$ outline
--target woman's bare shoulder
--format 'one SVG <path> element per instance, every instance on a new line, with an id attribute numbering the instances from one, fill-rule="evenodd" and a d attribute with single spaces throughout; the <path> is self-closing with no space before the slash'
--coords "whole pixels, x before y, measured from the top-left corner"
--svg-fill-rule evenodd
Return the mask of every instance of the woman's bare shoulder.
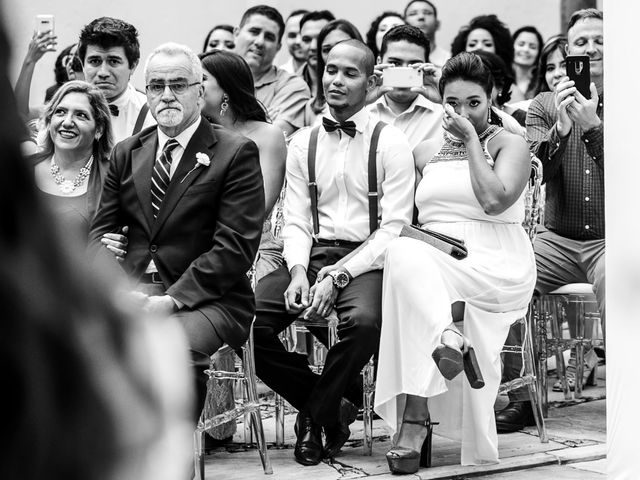
<path id="1" fill-rule="evenodd" d="M 424 141 L 420 143 L 414 148 L 413 152 L 415 163 L 417 168 L 421 171 L 431 158 L 439 151 L 442 146 L 443 142 L 443 137 L 436 137 Z"/>

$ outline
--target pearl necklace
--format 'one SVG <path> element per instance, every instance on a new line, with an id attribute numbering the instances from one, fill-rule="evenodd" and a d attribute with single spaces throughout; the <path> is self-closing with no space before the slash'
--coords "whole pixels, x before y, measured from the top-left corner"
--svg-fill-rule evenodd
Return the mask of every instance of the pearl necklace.
<path id="1" fill-rule="evenodd" d="M 84 166 L 80 168 L 78 175 L 72 181 L 67 179 L 60 174 L 60 168 L 55 161 L 54 157 L 52 155 L 50 170 L 51 174 L 54 178 L 55 183 L 57 184 L 62 194 L 69 195 L 75 191 L 75 189 L 81 186 L 86 178 L 90 175 L 90 170 L 93 160 L 93 154 Z"/>

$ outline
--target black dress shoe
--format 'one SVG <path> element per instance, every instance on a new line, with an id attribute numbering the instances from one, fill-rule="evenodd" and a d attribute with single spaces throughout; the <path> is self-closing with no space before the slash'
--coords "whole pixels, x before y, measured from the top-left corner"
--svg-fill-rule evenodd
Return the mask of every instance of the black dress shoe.
<path id="1" fill-rule="evenodd" d="M 535 424 L 531 403 L 530 401 L 524 401 L 522 402 L 511 402 L 502 410 L 497 413 L 495 418 L 498 433 L 511 433 L 522 429 L 527 426 L 534 426 Z"/>
<path id="2" fill-rule="evenodd" d="M 332 458 L 337 455 L 350 436 L 350 432 L 349 425 L 354 422 L 357 417 L 358 409 L 353 403 L 343 398 L 341 402 L 339 420 L 336 424 L 329 426 L 325 426 L 324 429 L 326 439 L 324 453 L 325 458 Z"/>
<path id="3" fill-rule="evenodd" d="M 297 438 L 294 450 L 294 455 L 297 462 L 303 465 L 317 465 L 322 461 L 323 453 L 321 431 L 321 426 L 315 423 L 308 413 L 300 412 L 297 417 L 296 423 L 294 428 Z"/>

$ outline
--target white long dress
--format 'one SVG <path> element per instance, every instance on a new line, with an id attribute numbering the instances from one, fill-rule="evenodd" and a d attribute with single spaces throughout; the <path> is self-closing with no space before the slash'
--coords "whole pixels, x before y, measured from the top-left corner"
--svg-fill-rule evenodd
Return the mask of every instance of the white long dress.
<path id="1" fill-rule="evenodd" d="M 465 240 L 469 256 L 459 261 L 422 241 L 400 237 L 389 246 L 384 269 L 382 308 L 383 317 L 374 408 L 394 434 L 399 428 L 407 394 L 428 397 L 431 420 L 440 424 L 433 429 L 436 434 L 461 441 L 461 465 L 498 462 L 497 436 L 493 408 L 501 376 L 500 352 L 511 324 L 526 313 L 536 279 L 534 254 L 528 237 L 521 225 L 524 218 L 524 195 L 503 213 L 493 216 L 485 215 L 472 190 L 466 150 L 462 143 L 446 134 L 442 150 L 425 166 L 416 194 L 420 223 L 425 227 Z M 441 333 L 451 322 L 451 303 L 465 301 L 464 333 L 474 347 L 485 382 L 484 389 L 472 390 L 463 372 L 450 382 L 441 375 L 431 355 L 440 342 Z M 487 142 L 500 131 L 501 127 L 492 126 L 479 137 L 487 160 L 493 167 L 493 161 L 486 148 Z"/>

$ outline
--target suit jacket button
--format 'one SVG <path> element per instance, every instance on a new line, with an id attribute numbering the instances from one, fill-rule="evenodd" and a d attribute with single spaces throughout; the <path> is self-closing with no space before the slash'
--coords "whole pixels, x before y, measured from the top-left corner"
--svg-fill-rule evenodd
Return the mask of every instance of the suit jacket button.
<path id="1" fill-rule="evenodd" d="M 150 252 L 152 253 L 156 253 L 158 250 L 158 246 L 156 245 L 151 245 L 150 248 Z"/>

